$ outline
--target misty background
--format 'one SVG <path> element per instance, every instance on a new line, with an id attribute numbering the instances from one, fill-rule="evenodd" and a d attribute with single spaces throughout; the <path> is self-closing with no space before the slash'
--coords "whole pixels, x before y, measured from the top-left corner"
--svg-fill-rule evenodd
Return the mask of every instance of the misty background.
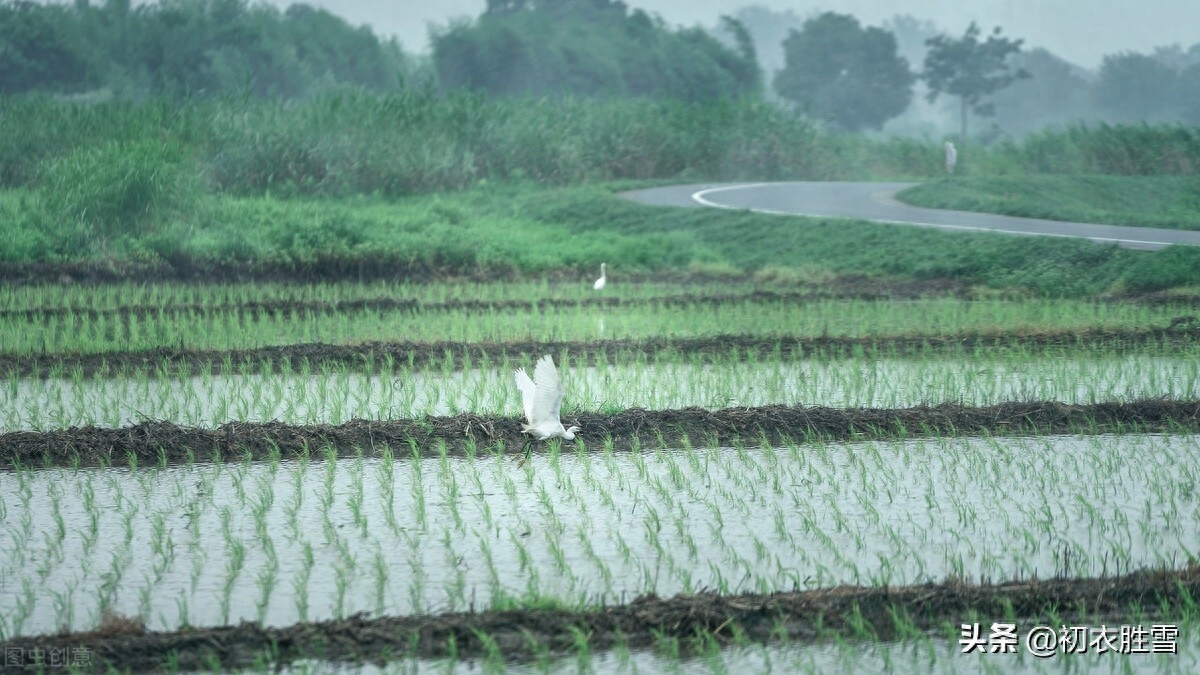
<path id="1" fill-rule="evenodd" d="M 902 0 L 894 3 L 875 0 L 840 0 L 835 2 L 716 0 L 626 0 L 626 6 L 659 15 L 670 24 L 678 26 L 715 25 L 721 14 L 736 14 L 749 7 L 792 16 L 796 25 L 806 17 L 828 11 L 853 15 L 866 24 L 878 25 L 896 16 L 908 15 L 930 24 L 936 29 L 960 34 L 972 20 L 985 27 L 1004 26 L 1007 32 L 1024 38 L 1029 48 L 1041 47 L 1082 68 L 1096 69 L 1105 55 L 1126 51 L 1151 52 L 1157 47 L 1171 44 L 1188 45 L 1200 41 L 1200 4 L 1191 0 L 1036 0 L 977 0 L 967 3 L 950 0 Z M 309 4 L 327 9 L 356 25 L 368 24 L 381 35 L 396 37 L 408 52 L 429 52 L 428 26 L 446 24 L 450 19 L 479 16 L 486 7 L 486 0 L 442 0 L 438 2 L 371 0 L 316 0 Z M 773 50 L 761 49 L 768 62 L 787 29 L 781 25 Z M 273 0 L 273 4 L 285 8 L 290 2 Z"/>
<path id="2" fill-rule="evenodd" d="M 1200 4 L 1193 0 L 983 1 L 970 3 L 924 0 L 889 3 L 855 0 L 826 3 L 634 0 L 448 0 L 438 3 L 371 0 L 310 1 L 174 0 L 146 3 L 117 0 L 33 3 L 5 0 L 0 5 L 0 92 L 41 92 L 80 98 L 226 95 L 232 93 L 275 98 L 300 98 L 348 87 L 384 92 L 417 88 L 443 92 L 465 89 L 496 96 L 584 96 L 669 98 L 695 102 L 749 96 L 806 112 L 832 131 L 935 138 L 963 133 L 983 143 L 1073 124 L 1200 124 Z M 946 59 L 970 60 L 954 46 L 991 44 L 993 35 L 1003 52 L 995 88 L 963 96 L 951 80 L 934 87 L 928 60 L 932 40 L 944 39 Z"/>

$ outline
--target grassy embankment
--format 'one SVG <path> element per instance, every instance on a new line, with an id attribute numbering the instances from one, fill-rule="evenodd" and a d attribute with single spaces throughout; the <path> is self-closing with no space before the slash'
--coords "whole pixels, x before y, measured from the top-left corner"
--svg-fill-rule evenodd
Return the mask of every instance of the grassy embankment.
<path id="1" fill-rule="evenodd" d="M 623 202 L 610 193 L 628 181 L 917 179 L 940 175 L 937 144 L 902 140 L 880 142 L 819 132 L 806 119 L 754 103 L 701 106 L 646 102 L 501 102 L 469 97 L 433 98 L 408 94 L 394 97 L 341 96 L 286 107 L 263 103 L 111 104 L 84 107 L 39 100 L 0 100 L 10 124 L 0 134 L 0 212 L 8 234 L 0 242 L 0 259 L 12 263 L 91 260 L 115 266 L 151 260 L 174 270 L 235 268 L 255 275 L 324 278 L 352 276 L 419 278 L 432 274 L 521 273 L 590 269 L 603 259 L 625 273 L 663 271 L 756 272 L 768 269 L 799 280 L 846 274 L 925 279 L 947 278 L 996 287 L 1018 286 L 1049 294 L 1078 295 L 1108 291 L 1159 289 L 1200 283 L 1200 249 L 1136 253 L 1090 243 L 955 234 L 840 221 L 789 221 L 748 214 L 649 208 Z M 1175 192 L 1188 178 L 1140 173 L 1188 173 L 1200 153 L 1189 129 L 1105 128 L 1041 135 L 1022 145 L 963 149 L 965 173 L 1075 172 L 1121 174 L 1095 179 L 1107 196 L 1105 216 L 1125 222 L 1189 221 L 1154 195 Z M 1072 180 L 1061 176 L 1037 176 L 1051 183 Z M 1056 201 L 1030 193 L 1027 202 Z"/>
<path id="2" fill-rule="evenodd" d="M 962 177 L 952 182 L 931 182 L 903 191 L 898 198 L 915 205 L 937 208 L 994 213 L 1045 219 L 1189 230 L 1200 230 L 1200 176 L 1033 175 L 1016 176 Z"/>
<path id="3" fill-rule="evenodd" d="M 760 272 L 804 282 L 848 274 L 915 279 L 951 279 L 998 288 L 1023 287 L 1040 294 L 1075 296 L 1122 290 L 1154 290 L 1200 283 L 1200 251 L 1182 248 L 1151 253 L 1125 250 L 1084 241 L 961 234 L 828 219 L 797 221 L 750 213 L 647 207 L 625 202 L 603 186 L 544 189 L 506 184 L 444 194 L 401 198 L 289 199 L 203 196 L 203 221 L 198 224 L 173 223 L 152 234 L 125 240 L 89 257 L 114 264 L 147 259 L 184 267 L 262 270 L 268 276 L 328 278 L 365 271 L 367 278 L 490 273 L 534 274 L 557 270 L 589 271 L 606 260 L 616 273 L 682 271 L 735 275 Z M 9 195 L 0 211 L 7 211 L 15 231 L 7 246 L 10 256 L 28 259 L 48 232 L 34 219 L 22 221 L 22 198 Z M 31 241 L 24 252 L 13 250 Z"/>

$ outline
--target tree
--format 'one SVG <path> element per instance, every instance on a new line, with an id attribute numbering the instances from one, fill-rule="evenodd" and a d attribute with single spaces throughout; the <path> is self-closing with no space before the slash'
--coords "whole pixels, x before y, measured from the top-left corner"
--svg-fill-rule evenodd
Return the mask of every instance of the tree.
<path id="1" fill-rule="evenodd" d="M 812 114 L 848 131 L 881 127 L 884 122 L 904 111 L 910 104 L 915 77 L 909 70 L 908 61 L 898 55 L 895 37 L 890 32 L 874 27 L 864 29 L 854 17 L 827 12 L 805 22 L 800 31 L 792 30 L 783 43 L 785 65 L 775 76 L 774 85 L 780 96 L 806 105 Z"/>
<path id="2" fill-rule="evenodd" d="M 930 89 L 927 99 L 932 103 L 941 93 L 960 97 L 961 137 L 965 139 L 967 132 L 968 110 L 980 116 L 994 115 L 994 106 L 983 99 L 1017 80 L 1030 77 L 1024 69 L 1012 69 L 1008 59 L 1009 55 L 1019 52 L 1023 41 L 1000 37 L 1001 28 L 996 27 L 986 41 L 979 41 L 980 28 L 972 21 L 962 38 L 955 39 L 943 34 L 926 40 L 928 48 L 921 76 Z"/>
<path id="3" fill-rule="evenodd" d="M 1179 74 L 1179 100 L 1187 102 L 1200 101 L 1200 62 L 1184 68 Z M 1182 121 L 1186 124 L 1200 127 L 1200 107 L 1194 104 L 1184 105 L 1181 111 Z"/>
<path id="4" fill-rule="evenodd" d="M 1171 65 L 1151 56 L 1134 53 L 1124 53 L 1104 57 L 1099 73 L 1093 88 L 1093 94 L 1098 107 L 1109 113 L 1119 122 L 1144 121 L 1166 121 L 1175 118 L 1176 100 L 1180 91 L 1179 72 Z"/>
<path id="5" fill-rule="evenodd" d="M 77 47 L 75 36 L 70 34 L 70 9 L 58 6 L 42 6 L 35 3 L 23 1 L 0 5 L 0 93 L 19 93 L 37 89 L 68 90 L 85 84 L 90 77 L 88 63 Z"/>
<path id="6" fill-rule="evenodd" d="M 1031 77 L 1014 83 L 1008 87 L 995 93 L 992 100 L 996 107 L 996 128 L 1014 136 L 1022 136 L 1048 125 L 1065 125 L 1081 121 L 1098 121 L 1099 117 L 1092 99 L 1092 86 L 1084 69 L 1075 66 L 1044 49 L 1036 48 L 1011 56 L 1012 63 L 1030 73 Z"/>
<path id="7" fill-rule="evenodd" d="M 749 37 L 737 22 L 726 22 L 726 29 L 732 31 L 738 49 L 729 49 L 701 29 L 669 30 L 662 20 L 613 0 L 490 0 L 484 13 L 475 21 L 454 23 L 432 36 L 432 59 L 440 84 L 447 89 L 464 88 L 496 95 L 540 96 L 558 94 L 593 96 L 649 96 L 698 101 L 732 98 L 759 92 L 760 76 Z"/>
<path id="8" fill-rule="evenodd" d="M 294 4 L 284 13 L 266 3 L 243 0 L 168 0 L 131 7 L 131 0 L 105 0 L 102 4 L 76 0 L 73 4 L 0 0 L 0 93 L 16 93 L 34 90 L 68 92 L 102 87 L 121 92 L 197 96 L 241 92 L 274 97 L 298 97 L 345 85 L 385 90 L 397 88 L 403 65 L 403 53 L 380 42 L 368 28 L 354 28 L 334 14 L 302 4 Z"/>

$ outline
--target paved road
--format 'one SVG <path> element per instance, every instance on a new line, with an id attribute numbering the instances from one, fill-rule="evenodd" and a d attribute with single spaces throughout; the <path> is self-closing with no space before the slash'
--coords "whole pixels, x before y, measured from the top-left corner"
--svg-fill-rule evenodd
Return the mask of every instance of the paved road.
<path id="1" fill-rule="evenodd" d="M 651 205 L 698 207 L 703 206 L 751 211 L 770 214 L 852 218 L 884 223 L 926 227 L 959 231 L 985 231 L 1038 236 L 1077 237 L 1139 249 L 1160 249 L 1173 244 L 1200 246 L 1200 231 L 1192 231 L 1068 222 L 916 207 L 901 203 L 895 199 L 896 192 L 916 184 L 909 183 L 796 182 L 791 183 L 697 184 L 639 190 L 622 193 L 625 197 Z"/>

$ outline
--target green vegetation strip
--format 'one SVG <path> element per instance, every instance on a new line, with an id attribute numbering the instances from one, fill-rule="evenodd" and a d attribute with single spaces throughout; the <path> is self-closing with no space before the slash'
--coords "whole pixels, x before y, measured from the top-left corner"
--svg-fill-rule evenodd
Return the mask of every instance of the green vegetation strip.
<path id="1" fill-rule="evenodd" d="M 935 298 L 905 302 L 819 300 L 803 303 L 785 301 L 739 302 L 715 306 L 705 302 L 655 305 L 631 305 L 613 309 L 576 304 L 558 307 L 530 304 L 515 309 L 411 312 L 381 310 L 338 313 L 312 312 L 298 316 L 277 312 L 172 315 L 164 311 L 143 318 L 75 315 L 34 322 L 0 322 L 0 355 L 19 356 L 130 353 L 168 349 L 180 352 L 238 350 L 325 342 L 348 345 L 398 340 L 414 343 L 503 343 L 542 340 L 564 343 L 573 342 L 719 338 L 735 328 L 738 334 L 780 338 L 871 338 L 882 340 L 898 337 L 1006 333 L 1140 331 L 1154 327 L 1185 328 L 1198 324 L 1186 311 L 1171 306 L 1113 305 L 1056 299 L 962 301 L 954 298 Z"/>
<path id="2" fill-rule="evenodd" d="M 908 203 L 926 207 L 1001 214 L 1043 219 L 1189 230 L 1200 230 L 1200 177 L 1187 176 L 1025 175 L 1019 176 L 963 177 L 950 182 L 942 181 L 927 183 L 901 192 L 898 197 Z"/>
<path id="3" fill-rule="evenodd" d="M 669 308 L 707 307 L 737 304 L 781 303 L 800 304 L 833 299 L 861 299 L 884 300 L 901 299 L 890 293 L 866 292 L 849 289 L 841 293 L 819 291 L 795 292 L 760 290 L 738 293 L 686 294 L 642 297 L 588 296 L 484 300 L 456 299 L 439 302 L 424 302 L 418 299 L 387 297 L 363 298 L 335 301 L 250 300 L 234 304 L 180 304 L 160 305 L 138 304 L 101 308 L 78 306 L 38 307 L 18 309 L 0 309 L 0 319 L 43 321 L 53 318 L 70 318 L 90 320 L 118 318 L 205 318 L 230 315 L 266 315 L 278 320 L 306 318 L 310 315 L 373 312 L 409 312 L 413 313 L 476 312 L 578 308 Z"/>
<path id="4" fill-rule="evenodd" d="M 859 274 L 877 278 L 945 279 L 997 288 L 1024 288 L 1046 295 L 1075 297 L 1130 290 L 1147 291 L 1200 284 L 1200 247 L 1173 247 L 1155 252 L 1135 251 L 1083 240 L 954 232 L 834 219 L 785 218 L 734 210 L 651 207 L 615 196 L 618 185 L 589 185 L 552 189 L 522 183 L 481 185 L 458 192 L 388 200 L 378 197 L 279 200 L 260 196 L 199 195 L 188 217 L 166 219 L 156 230 L 88 239 L 106 242 L 104 261 L 65 269 L 57 263 L 77 260 L 78 236 L 53 231 L 29 194 L 0 194 L 0 217 L 13 232 L 0 241 L 1 279 L 12 283 L 55 282 L 64 276 L 101 281 L 234 281 L 435 280 L 456 277 L 505 278 L 571 270 L 576 277 L 595 274 L 601 261 L 611 264 L 614 284 L 618 274 L 705 271 L 741 275 L 767 272 L 799 279 Z"/>
<path id="5" fill-rule="evenodd" d="M 169 347 L 93 354 L 56 354 L 52 353 L 0 354 L 0 372 L 9 377 L 115 377 L 147 372 L 165 376 L 189 376 L 206 373 L 221 374 L 250 370 L 264 372 L 292 372 L 297 366 L 301 370 L 351 368 L 369 372 L 391 372 L 398 364 L 416 368 L 466 369 L 525 356 L 567 355 L 578 364 L 617 363 L 620 357 L 678 360 L 681 355 L 713 363 L 765 358 L 844 358 L 854 356 L 885 356 L 894 357 L 943 354 L 963 355 L 987 351 L 1015 351 L 1031 354 L 1083 349 L 1113 353 L 1149 349 L 1164 353 L 1190 349 L 1200 341 L 1200 328 L 1194 318 L 1187 317 L 1168 328 L 1125 328 L 1046 331 L 1006 331 L 850 337 L 842 336 L 795 337 L 791 336 L 721 335 L 693 337 L 579 341 L 549 340 L 519 340 L 500 342 L 364 342 L 353 344 L 304 343 L 231 350 L 192 350 Z"/>
<path id="6" fill-rule="evenodd" d="M 1071 405 L 1051 401 L 1010 403 L 980 407 L 947 404 L 899 409 L 836 408 L 781 405 L 715 410 L 696 408 L 655 411 L 632 409 L 613 415 L 582 413 L 568 417 L 583 428 L 589 441 L 575 440 L 579 448 L 634 450 L 653 445 L 684 447 L 692 443 L 715 447 L 749 443 L 775 447 L 802 440 L 838 440 L 919 436 L 1027 434 L 1200 432 L 1200 401 L 1154 400 Z M 388 421 L 353 420 L 341 425 L 302 425 L 232 422 L 213 429 L 180 426 L 166 422 L 146 422 L 122 428 L 83 427 L 41 432 L 18 431 L 0 435 L 0 463 L 4 466 L 69 466 L 158 465 L 231 460 L 258 460 L 311 456 L 329 449 L 346 456 L 379 456 L 385 449 L 415 456 L 443 453 L 471 456 L 493 452 L 518 452 L 528 437 L 521 434 L 521 420 L 510 417 L 487 417 L 468 413 L 454 416 Z M 535 451 L 561 447 L 556 443 L 534 443 Z"/>
<path id="7" fill-rule="evenodd" d="M 292 304 L 318 306 L 384 300 L 414 301 L 423 304 L 456 303 L 496 303 L 613 298 L 628 301 L 681 296 L 693 297 L 753 295 L 759 293 L 797 294 L 840 299 L 911 299 L 927 297 L 995 297 L 995 293 L 980 294 L 961 283 L 933 280 L 876 279 L 857 275 L 803 279 L 773 274 L 745 275 L 707 274 L 703 272 L 671 273 L 635 273 L 622 270 L 618 277 L 610 265 L 611 285 L 601 294 L 591 288 L 598 270 L 545 272 L 522 279 L 458 277 L 439 282 L 347 281 L 325 284 L 301 284 L 270 281 L 189 283 L 185 282 L 92 284 L 70 282 L 5 286 L 0 289 L 0 306 L 10 312 L 67 309 L 106 311 L 135 306 L 166 308 L 180 306 L 215 307 L 268 306 Z M 1005 297 L 1026 297 L 1023 293 Z"/>
<path id="8" fill-rule="evenodd" d="M 116 668 L 130 671 L 214 669 L 318 659 L 334 661 L 382 661 L 407 657 L 483 657 L 491 661 L 565 654 L 588 655 L 593 649 L 661 647 L 675 653 L 693 653 L 761 640 L 914 639 L 936 630 L 952 640 L 963 621 L 1007 621 L 1020 624 L 1112 623 L 1122 617 L 1180 622 L 1195 620 L 1200 589 L 1200 564 L 1177 570 L 1145 570 L 1117 576 L 1020 580 L 976 585 L 953 579 L 937 584 L 901 587 L 844 586 L 819 590 L 721 596 L 710 592 L 662 599 L 647 595 L 620 606 L 572 609 L 544 600 L 513 609 L 419 616 L 369 618 L 363 613 L 345 619 L 270 628 L 249 622 L 220 628 L 185 628 L 170 632 L 147 632 L 136 619 L 112 618 L 93 632 L 19 638 L 0 644 L 6 650 L 89 649 L 94 669 Z"/>
<path id="9" fill-rule="evenodd" d="M 124 304 L 109 307 L 77 306 L 42 306 L 0 309 L 0 320 L 35 322 L 62 319 L 93 321 L 118 319 L 171 319 L 206 318 L 232 316 L 268 317 L 277 320 L 306 319 L 310 316 L 372 312 L 444 313 L 449 312 L 488 312 L 518 310 L 534 311 L 574 308 L 614 309 L 717 307 L 738 304 L 805 304 L 836 300 L 898 301 L 950 297 L 968 300 L 973 296 L 969 290 L 948 284 L 938 288 L 931 284 L 924 288 L 867 290 L 848 285 L 845 289 L 827 288 L 799 291 L 756 289 L 738 293 L 720 292 L 659 295 L 585 296 L 491 299 L 450 299 L 438 301 L 393 297 L 372 297 L 337 300 L 248 299 L 241 302 L 220 303 Z M 1157 293 L 1098 298 L 1097 303 L 1117 303 L 1179 309 L 1200 306 L 1200 297 L 1194 295 Z M 1031 306 L 1039 303 L 1034 300 L 1025 300 Z"/>

